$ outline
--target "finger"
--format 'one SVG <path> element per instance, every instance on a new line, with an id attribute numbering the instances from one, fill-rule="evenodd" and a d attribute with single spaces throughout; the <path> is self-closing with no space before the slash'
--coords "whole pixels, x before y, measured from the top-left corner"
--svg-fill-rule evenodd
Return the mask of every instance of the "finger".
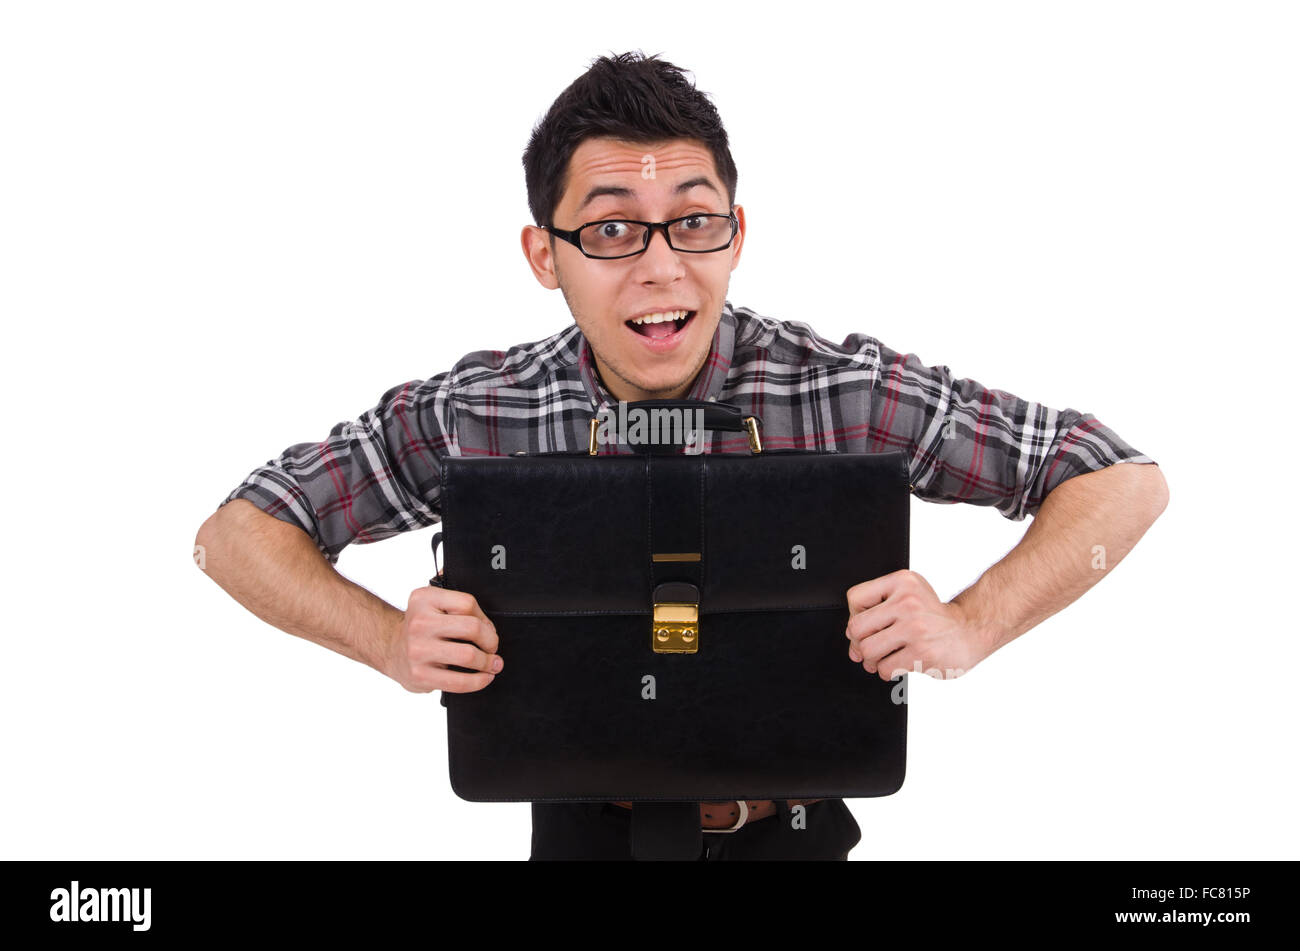
<path id="1" fill-rule="evenodd" d="M 489 625 L 493 624 L 483 611 L 474 596 L 466 592 L 435 588 L 428 589 L 435 593 L 433 602 L 443 613 L 474 616 Z"/>
<path id="2" fill-rule="evenodd" d="M 467 631 L 456 634 L 454 638 L 442 638 L 446 640 L 456 640 L 467 641 L 475 645 L 483 651 L 489 654 L 495 655 L 499 649 L 499 637 L 495 629 L 490 622 L 484 622 L 476 616 L 468 617 L 462 616 L 461 619 L 469 622 L 469 627 Z M 450 621 L 454 616 L 448 615 L 446 620 Z"/>
<path id="3" fill-rule="evenodd" d="M 440 613 L 470 616 L 475 616 L 491 626 L 491 621 L 482 610 L 477 601 L 472 595 L 466 592 L 430 586 L 412 590 L 408 600 L 408 610 L 424 611 L 436 611 Z"/>
<path id="4" fill-rule="evenodd" d="M 849 658 L 855 663 L 862 663 L 862 656 L 856 651 L 855 647 L 851 645 L 849 648 L 848 653 Z"/>
<path id="5" fill-rule="evenodd" d="M 891 681 L 904 674 L 916 672 L 912 669 L 913 662 L 916 658 L 914 652 L 907 647 L 899 651 L 880 659 L 877 669 L 878 676 L 885 681 Z"/>
<path id="6" fill-rule="evenodd" d="M 894 625 L 857 642 L 856 647 L 862 658 L 865 667 L 871 672 L 875 672 L 889 656 L 908 644 L 908 638 L 898 625 Z"/>
<path id="7" fill-rule="evenodd" d="M 480 690 L 492 683 L 495 678 L 491 673 L 467 673 L 441 669 L 434 669 L 430 678 L 434 688 L 450 693 L 468 693 Z"/>
<path id="8" fill-rule="evenodd" d="M 485 623 L 476 616 L 451 614 L 426 609 L 411 621 L 412 643 L 425 649 L 435 642 L 470 642 L 490 654 L 496 653 L 499 648 L 499 638 L 494 627 Z"/>
<path id="9" fill-rule="evenodd" d="M 846 635 L 850 640 L 858 642 L 885 629 L 896 622 L 899 616 L 899 606 L 892 601 L 887 601 L 851 616 L 846 626 Z"/>
<path id="10" fill-rule="evenodd" d="M 910 570 L 902 569 L 856 585 L 848 589 L 846 595 L 850 612 L 855 613 L 877 605 L 883 601 L 900 586 L 907 583 Z"/>
<path id="11" fill-rule="evenodd" d="M 473 644 L 456 641 L 439 640 L 433 643 L 424 662 L 434 665 L 453 666 L 469 671 L 494 673 L 499 673 L 503 666 L 502 660 L 498 655 L 486 652 Z"/>

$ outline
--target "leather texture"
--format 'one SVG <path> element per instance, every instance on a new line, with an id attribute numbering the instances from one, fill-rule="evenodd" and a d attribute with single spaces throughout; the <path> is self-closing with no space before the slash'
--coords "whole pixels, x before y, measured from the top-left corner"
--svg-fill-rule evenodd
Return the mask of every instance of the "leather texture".
<path id="1" fill-rule="evenodd" d="M 489 616 L 649 614 L 653 585 L 670 579 L 696 583 L 702 590 L 701 613 L 801 610 L 844 606 L 847 587 L 906 565 L 909 494 L 904 454 L 762 453 L 758 455 L 447 457 L 442 468 L 442 519 L 446 587 L 473 592 Z M 651 562 L 653 553 L 700 552 L 699 564 Z M 803 546 L 805 569 L 792 569 L 794 546 Z M 504 548 L 506 568 L 493 568 L 495 546 Z"/>
<path id="2" fill-rule="evenodd" d="M 847 658 L 848 587 L 908 566 L 909 492 L 905 454 L 764 453 L 753 455 L 448 457 L 442 471 L 444 586 L 472 593 L 496 626 L 507 669 L 482 692 L 441 695 L 448 715 L 450 780 L 457 795 L 472 801 L 703 801 L 884 796 L 900 789 L 906 768 L 906 703 L 894 702 L 900 686 L 868 673 Z M 699 649 L 696 654 L 662 654 L 652 651 L 652 607 L 656 585 L 693 585 L 700 593 Z M 697 553 L 700 561 L 652 561 L 653 553 Z"/>

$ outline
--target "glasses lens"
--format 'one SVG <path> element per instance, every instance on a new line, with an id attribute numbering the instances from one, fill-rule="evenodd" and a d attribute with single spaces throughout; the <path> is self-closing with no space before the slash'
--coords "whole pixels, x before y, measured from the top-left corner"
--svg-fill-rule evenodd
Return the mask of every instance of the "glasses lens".
<path id="1" fill-rule="evenodd" d="M 580 239 L 583 250 L 588 254 L 605 257 L 616 257 L 641 251 L 644 245 L 645 226 L 621 221 L 604 221 L 585 227 L 580 231 Z"/>
<path id="2" fill-rule="evenodd" d="M 718 215 L 698 215 L 685 218 L 672 224 L 670 228 L 672 246 L 680 250 L 697 252 L 717 250 L 729 244 L 732 236 L 730 216 Z"/>
<path id="3" fill-rule="evenodd" d="M 646 247 L 644 225 L 625 221 L 612 220 L 589 224 L 580 230 L 580 241 L 584 252 L 592 256 L 614 258 L 640 253 Z M 669 226 L 671 246 L 678 250 L 690 252 L 705 252 L 719 250 L 729 245 L 732 239 L 732 221 L 729 215 L 701 214 L 684 218 Z"/>

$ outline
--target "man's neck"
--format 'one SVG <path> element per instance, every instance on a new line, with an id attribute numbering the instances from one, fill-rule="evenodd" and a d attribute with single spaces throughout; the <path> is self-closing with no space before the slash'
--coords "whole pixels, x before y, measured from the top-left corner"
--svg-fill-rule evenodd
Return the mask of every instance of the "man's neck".
<path id="1" fill-rule="evenodd" d="M 619 379 L 617 386 L 611 386 L 598 369 L 597 374 L 605 388 L 616 401 L 625 402 L 634 402 L 646 400 L 683 399 L 690 393 L 698 376 L 698 372 L 688 383 L 672 390 L 650 391 L 640 390 Z"/>

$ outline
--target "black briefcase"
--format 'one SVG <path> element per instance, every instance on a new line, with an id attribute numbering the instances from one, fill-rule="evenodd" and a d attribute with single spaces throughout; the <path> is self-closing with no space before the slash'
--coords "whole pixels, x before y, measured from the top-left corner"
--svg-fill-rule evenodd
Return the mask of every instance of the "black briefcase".
<path id="1" fill-rule="evenodd" d="M 751 454 L 683 454 L 678 446 L 629 455 L 552 454 L 498 457 L 448 457 L 442 466 L 443 587 L 472 593 L 498 630 L 504 671 L 481 692 L 441 695 L 447 711 L 450 776 L 455 794 L 470 801 L 602 801 L 671 802 L 884 796 L 899 790 L 905 772 L 906 718 L 903 684 L 884 681 L 847 658 L 847 591 L 852 585 L 908 567 L 909 486 L 904 453 L 863 454 L 761 451 L 757 421 L 724 404 L 663 401 L 630 406 L 705 406 L 708 427 L 750 431 Z"/>

